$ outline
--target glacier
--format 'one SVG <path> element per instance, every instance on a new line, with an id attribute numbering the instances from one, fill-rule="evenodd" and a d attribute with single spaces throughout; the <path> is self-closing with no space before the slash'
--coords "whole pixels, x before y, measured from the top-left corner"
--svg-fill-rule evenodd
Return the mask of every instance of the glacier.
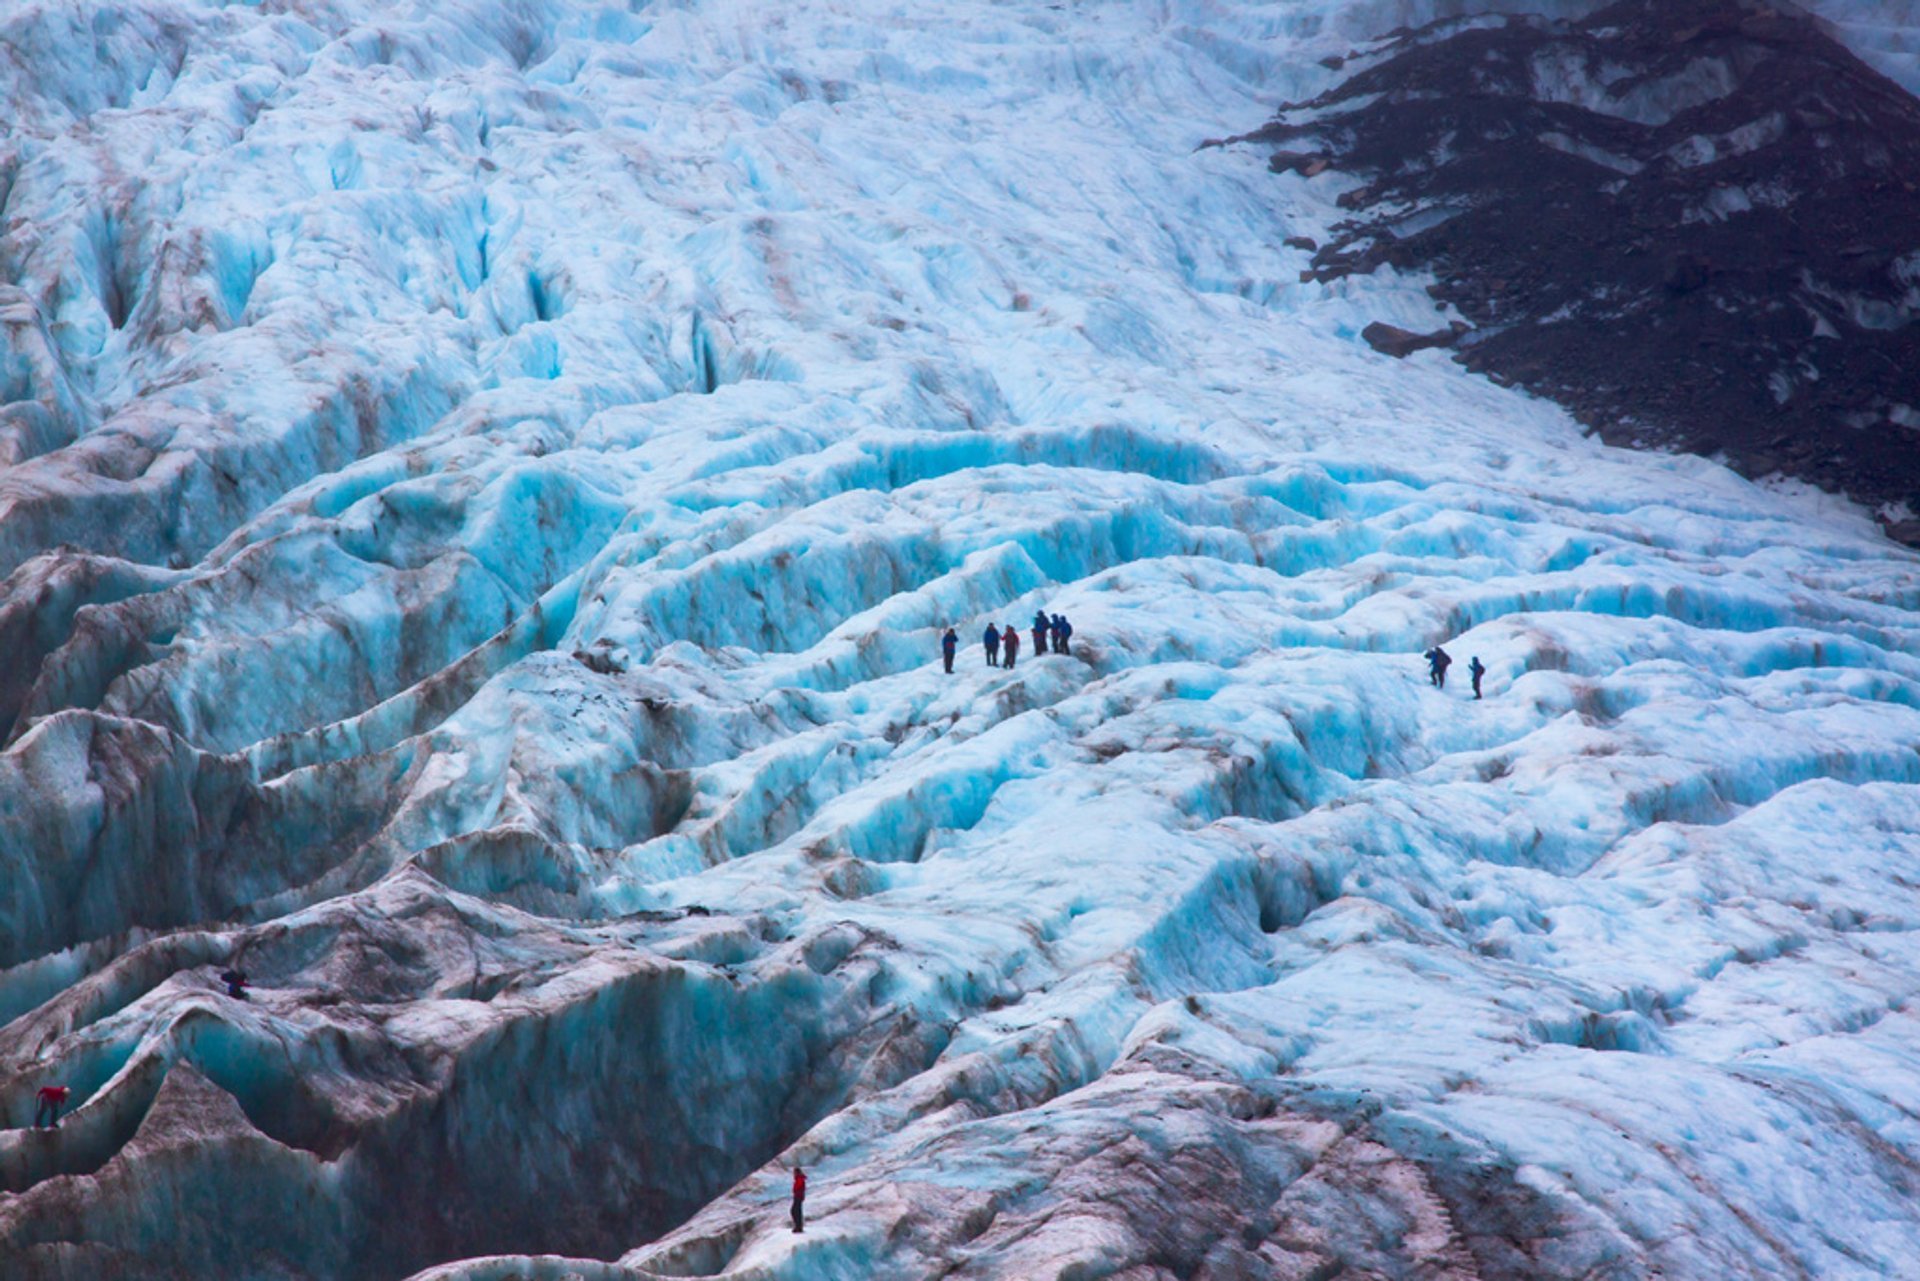
<path id="1" fill-rule="evenodd" d="M 1559 410 L 1425 351 L 1393 361 L 1359 340 L 1370 322 L 1427 330 L 1450 321 L 1416 274 L 1301 280 L 1352 179 L 1273 173 L 1245 135 L 1396 26 L 1525 5 L 1418 0 L 894 0 L 395 0 L 24 0 L 0 18 L 0 968 L 0 1272 L 9 1277 L 853 1278 L 1858 1278 L 1911 1276 L 1920 1220 L 1920 562 L 1852 505 L 1796 484 L 1752 484 L 1707 459 L 1608 449 Z M 1912 8 L 1832 3 L 1836 29 L 1912 88 Z M 987 668 L 977 637 L 1043 609 L 1073 620 L 1073 651 Z M 32 1129 L 34 1089 L 57 1080 L 74 1092 L 58 1131 Z M 805 1235 L 785 1226 L 792 1167 L 812 1177 Z M 1420 653 L 1442 643 L 1457 660 L 1452 686 L 1429 686 Z M 1470 655 L 1490 669 L 1484 701 L 1463 689 Z"/>

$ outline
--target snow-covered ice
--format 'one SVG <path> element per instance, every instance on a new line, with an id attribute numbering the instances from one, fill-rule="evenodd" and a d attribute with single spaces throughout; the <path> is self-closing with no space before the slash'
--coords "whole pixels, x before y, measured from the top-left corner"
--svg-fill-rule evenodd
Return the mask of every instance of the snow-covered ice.
<path id="1" fill-rule="evenodd" d="M 1709 461 L 1607 450 L 1558 412 L 1426 352 L 1391 361 L 1357 338 L 1372 320 L 1422 331 L 1443 322 L 1416 276 L 1299 282 L 1351 179 L 1270 174 L 1260 147 L 1201 145 L 1252 130 L 1378 33 L 1469 7 L 1430 0 L 1224 2 L 375 0 L 28 2 L 0 14 L 0 655 L 0 1273 L 16 1276 L 529 1277 L 1903 1277 L 1920 1253 L 1920 561 L 1836 499 L 1749 484 Z M 1073 652 L 987 669 L 978 636 L 1044 608 L 1073 620 Z M 35 1085 L 60 1079 L 77 1105 L 56 1136 L 30 1131 Z M 787 1169 L 813 1174 L 806 1235 L 785 1230 Z M 1898 7 L 1866 29 L 1889 59 L 1917 46 Z M 1447 690 L 1430 688 L 1419 654 L 1443 642 L 1457 661 Z M 212 976 L 233 963 L 256 984 L 241 1005 Z M 946 624 L 963 639 L 954 676 L 937 659 Z M 1484 702 L 1464 689 L 1471 655 L 1490 668 Z"/>

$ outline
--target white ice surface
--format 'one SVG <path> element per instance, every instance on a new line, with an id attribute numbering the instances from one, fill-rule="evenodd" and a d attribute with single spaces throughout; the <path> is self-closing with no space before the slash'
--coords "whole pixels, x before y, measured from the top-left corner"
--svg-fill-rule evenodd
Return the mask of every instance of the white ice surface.
<path id="1" fill-rule="evenodd" d="M 391 1085 L 382 1054 L 526 1066 L 499 1048 L 526 1020 L 568 1019 L 542 1070 L 619 1090 L 637 1024 L 682 1049 L 650 1083 L 678 1108 L 661 1178 L 700 1213 L 615 1266 L 486 1261 L 446 1276 L 1307 1276 L 1317 1261 L 1431 1257 L 1436 1275 L 1502 1275 L 1456 1204 L 1465 1170 L 1536 1233 L 1530 1276 L 1898 1277 L 1920 1256 L 1920 613 L 1920 563 L 1842 502 L 1750 485 L 1710 462 L 1606 450 L 1551 406 L 1473 378 L 1436 351 L 1394 362 L 1357 340 L 1371 320 L 1424 330 L 1437 316 L 1419 277 L 1297 282 L 1349 179 L 1270 175 L 1258 148 L 1202 148 L 1331 83 L 1318 59 L 1461 5 L 1365 3 L 616 3 L 326 0 L 260 5 L 16 4 L 0 15 L 0 327 L 0 637 L 27 659 L 0 677 L 14 720 L 0 787 L 1 1076 L 76 1080 L 75 1134 L 115 1151 L 183 1060 L 294 1149 L 333 1153 L 276 1110 L 277 1052 L 356 1125 L 402 1114 L 426 1084 Z M 337 941 L 392 922 L 434 969 L 365 1023 Z M 220 962 L 259 927 L 315 942 L 238 1015 L 181 968 Z M 985 669 L 977 636 L 1044 607 L 1074 620 L 1074 652 Z M 149 1245 L 137 1178 L 91 1192 L 93 1240 Z M 316 1206 L 348 1206 L 353 1167 L 274 1154 Z M 0 1215 L 12 1246 L 57 1234 L 39 1175 Z M 1195 1226 L 1198 1273 L 1155 1253 L 1142 1216 Z M 1912 58 L 1911 12 L 1856 24 L 1896 70 Z M 814 1171 L 813 1231 L 783 1231 L 785 1164 Z M 449 939 L 474 936 L 524 976 L 492 989 Z M 523 1084 L 506 1078 L 476 1134 L 526 1124 Z M 584 1154 L 616 1141 L 586 1109 L 549 1122 Z M 752 1095 L 817 1071 L 821 1086 L 785 1111 L 755 1112 Z M 1419 653 L 1443 641 L 1458 661 L 1444 693 L 1426 685 Z M 948 622 L 964 642 L 953 678 L 935 657 Z M 1188 1184 L 1139 1180 L 1217 1152 Z M 1386 1205 L 1375 1241 L 1339 1206 Z M 737 1184 L 728 1151 L 778 1155 Z M 1487 700 L 1466 694 L 1469 655 L 1489 666 Z M 351 1266 L 314 1245 L 311 1276 Z"/>

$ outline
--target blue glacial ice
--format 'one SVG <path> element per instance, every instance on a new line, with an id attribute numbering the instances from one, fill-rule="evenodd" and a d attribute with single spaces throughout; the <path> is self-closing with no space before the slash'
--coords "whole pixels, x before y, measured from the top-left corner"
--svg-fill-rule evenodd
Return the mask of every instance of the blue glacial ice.
<path id="1" fill-rule="evenodd" d="M 1446 320 L 1412 274 L 1300 282 L 1351 178 L 1270 174 L 1259 147 L 1228 145 L 1389 29 L 1462 10 L 1445 0 L 668 2 L 21 0 L 0 25 L 0 1078 L 0 1272 L 9 1277 L 855 1278 L 1861 1278 L 1912 1275 L 1920 1222 L 1920 562 L 1843 501 L 1687 458 L 1606 449 L 1554 407 L 1473 377 L 1435 351 L 1390 361 L 1357 337 L 1373 320 L 1424 330 Z M 1913 86 L 1912 6 L 1826 4 L 1864 54 Z M 1044 608 L 1073 619 L 1073 651 L 987 669 L 976 638 Z M 57 1078 L 74 1090 L 57 1136 L 31 1130 L 33 1088 Z M 785 1228 L 792 1165 L 812 1173 L 807 1234 Z M 1458 661 L 1447 690 L 1428 686 L 1419 654 L 1443 642 Z M 1463 689 L 1470 655 L 1490 668 L 1484 702 Z M 214 976 L 237 964 L 254 985 L 242 1004 Z M 952 678 L 936 656 L 947 624 L 963 638 Z"/>

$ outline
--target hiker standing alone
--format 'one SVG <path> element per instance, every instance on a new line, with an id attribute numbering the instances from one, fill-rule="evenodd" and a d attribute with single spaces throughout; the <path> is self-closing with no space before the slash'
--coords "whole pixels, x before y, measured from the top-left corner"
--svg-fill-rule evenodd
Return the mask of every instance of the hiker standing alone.
<path id="1" fill-rule="evenodd" d="M 958 642 L 955 630 L 950 626 L 945 632 L 941 642 L 941 649 L 946 673 L 950 675 L 953 671 Z"/>
<path id="2" fill-rule="evenodd" d="M 1487 670 L 1476 655 L 1471 657 L 1469 669 L 1474 697 L 1477 701 L 1482 698 L 1482 680 Z"/>
<path id="3" fill-rule="evenodd" d="M 792 1229 L 793 1233 L 802 1233 L 804 1229 L 804 1215 L 803 1210 L 807 1181 L 803 1169 L 797 1166 L 793 1170 L 791 1211 Z"/>
<path id="4" fill-rule="evenodd" d="M 37 1105 L 34 1128 L 58 1128 L 58 1112 L 71 1093 L 69 1088 L 63 1085 L 48 1085 L 40 1088 L 37 1093 Z"/>

